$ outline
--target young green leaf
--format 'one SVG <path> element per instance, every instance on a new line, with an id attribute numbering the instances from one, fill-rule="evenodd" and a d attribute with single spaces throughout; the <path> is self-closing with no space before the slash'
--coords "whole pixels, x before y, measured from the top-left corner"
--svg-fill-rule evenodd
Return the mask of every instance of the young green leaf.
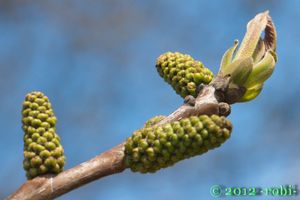
<path id="1" fill-rule="evenodd" d="M 263 86 L 263 84 L 259 84 L 261 85 L 257 85 L 251 88 L 246 90 L 245 94 L 243 95 L 239 101 L 240 102 L 244 102 L 249 101 L 254 99 L 259 95 L 262 90 Z"/>
<path id="2" fill-rule="evenodd" d="M 223 73 L 227 71 L 228 70 L 227 68 L 229 64 L 231 64 L 233 58 L 233 54 L 234 54 L 239 43 L 237 39 L 236 41 L 235 39 L 233 47 L 229 48 L 224 54 L 221 61 L 220 68 L 221 73 Z"/>
<path id="3" fill-rule="evenodd" d="M 249 58 L 245 58 L 236 60 L 229 65 L 223 73 L 223 75 L 227 75 L 230 74 L 231 78 L 233 83 L 239 86 L 242 86 L 247 80 L 252 70 L 253 65 L 253 61 L 252 57 L 247 57 Z"/>
<path id="4" fill-rule="evenodd" d="M 253 69 L 247 80 L 244 85 L 246 88 L 250 88 L 254 86 L 259 84 L 263 84 L 271 75 L 273 73 L 276 62 L 276 54 L 271 50 L 269 50 L 261 61 L 254 65 Z"/>

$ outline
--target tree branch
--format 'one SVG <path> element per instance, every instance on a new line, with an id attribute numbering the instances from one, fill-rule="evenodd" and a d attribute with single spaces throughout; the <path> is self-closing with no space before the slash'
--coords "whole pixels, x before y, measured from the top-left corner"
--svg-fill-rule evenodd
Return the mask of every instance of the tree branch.
<path id="1" fill-rule="evenodd" d="M 124 162 L 124 146 L 125 142 L 97 156 L 92 159 L 60 173 L 56 176 L 52 175 L 46 175 L 35 178 L 24 183 L 20 188 L 7 198 L 7 200 L 46 200 L 53 199 L 71 191 L 90 182 L 112 174 L 120 173 L 126 169 Z M 191 99 L 181 106 L 175 111 L 158 123 L 153 125 L 155 126 L 174 121 L 191 116 L 205 114 L 229 115 L 230 111 L 230 105 L 231 100 L 226 97 L 230 77 L 223 78 L 218 76 L 209 84 L 211 85 L 202 86 L 200 91 L 195 99 Z M 268 43 L 269 47 L 275 46 L 273 43 L 276 36 L 276 31 L 271 29 L 274 28 L 270 17 L 268 18 L 268 22 L 265 40 Z"/>
<path id="2" fill-rule="evenodd" d="M 86 184 L 93 181 L 112 174 L 119 173 L 125 170 L 125 166 L 123 161 L 124 155 L 124 144 L 121 144 L 97 156 L 90 160 L 80 164 L 68 170 L 64 171 L 56 176 L 51 175 L 47 175 L 35 178 L 26 182 L 13 194 L 6 199 L 13 200 L 48 200 L 53 199 L 62 195 L 70 191 Z"/>
<path id="3" fill-rule="evenodd" d="M 9 200 L 46 200 L 53 199 L 73 190 L 83 185 L 106 176 L 124 171 L 126 167 L 123 161 L 124 157 L 124 143 L 123 143 L 97 156 L 92 159 L 70 169 L 62 172 L 56 176 L 50 175 L 41 176 L 25 182 L 14 194 L 7 198 Z M 184 104 L 158 124 L 154 125 L 158 125 L 174 121 L 194 115 L 209 114 L 215 114 L 219 115 L 220 111 L 224 112 L 224 106 L 227 113 L 230 106 L 225 107 L 223 102 L 220 105 L 215 95 L 216 88 L 212 85 L 207 85 L 199 93 L 197 99 L 196 97 L 194 106 Z"/>

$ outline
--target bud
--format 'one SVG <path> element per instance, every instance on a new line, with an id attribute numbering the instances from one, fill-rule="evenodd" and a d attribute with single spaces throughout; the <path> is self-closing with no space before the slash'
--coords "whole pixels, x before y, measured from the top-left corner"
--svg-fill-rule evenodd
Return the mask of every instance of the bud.
<path id="1" fill-rule="evenodd" d="M 156 62 L 156 67 L 161 77 L 163 77 L 165 81 L 171 85 L 176 92 L 178 94 L 184 98 L 188 95 L 196 96 L 196 89 L 198 85 L 202 84 L 207 84 L 211 81 L 213 77 L 213 73 L 209 69 L 205 68 L 203 64 L 199 61 L 193 59 L 190 55 L 184 54 L 178 52 L 172 53 L 174 52 L 167 52 L 167 53 L 160 55 Z"/>
<path id="2" fill-rule="evenodd" d="M 215 148 L 221 145 L 225 140 L 229 138 L 232 127 L 231 122 L 224 117 L 222 117 L 215 115 L 210 116 L 202 115 L 198 117 L 194 116 L 177 121 L 153 127 L 145 127 L 136 131 L 132 136 L 127 139 L 125 146 L 125 163 L 133 172 L 138 171 L 142 173 L 152 173 L 162 168 L 170 166 L 183 159 L 202 154 L 208 150 Z M 149 139 L 148 134 L 154 134 L 154 139 Z"/>
<path id="3" fill-rule="evenodd" d="M 238 41 L 236 40 L 233 47 L 228 49 L 223 56 L 220 66 L 219 76 L 223 76 L 230 75 L 231 79 L 228 90 L 227 96 L 234 96 L 234 102 L 229 103 L 249 101 L 257 97 L 260 93 L 263 87 L 264 82 L 272 75 L 277 59 L 275 51 L 276 47 L 276 31 L 268 12 L 264 12 L 259 14 L 247 24 L 247 31 L 238 50 L 237 51 Z M 265 30 L 265 36 L 263 40 L 261 37 L 261 33 Z"/>
<path id="4" fill-rule="evenodd" d="M 43 174 L 50 173 L 56 174 L 62 171 L 65 162 L 65 158 L 63 154 L 63 149 L 59 141 L 60 141 L 59 136 L 55 132 L 56 119 L 48 99 L 43 93 L 39 92 L 32 92 L 27 95 L 23 104 L 22 117 L 23 130 L 25 131 L 24 138 L 24 155 L 23 168 L 25 169 L 27 178 L 30 179 Z"/>

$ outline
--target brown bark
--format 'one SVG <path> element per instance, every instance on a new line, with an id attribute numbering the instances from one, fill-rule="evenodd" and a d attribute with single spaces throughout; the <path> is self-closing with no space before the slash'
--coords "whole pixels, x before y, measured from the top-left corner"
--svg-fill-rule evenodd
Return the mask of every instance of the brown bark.
<path id="1" fill-rule="evenodd" d="M 95 157 L 94 158 L 68 170 L 64 171 L 56 176 L 50 175 L 35 178 L 26 182 L 12 195 L 7 199 L 14 200 L 46 200 L 53 199 L 62 195 L 85 184 L 98 179 L 102 177 L 121 172 L 126 168 L 123 162 L 124 154 L 124 146 L 125 145 L 121 144 Z"/>

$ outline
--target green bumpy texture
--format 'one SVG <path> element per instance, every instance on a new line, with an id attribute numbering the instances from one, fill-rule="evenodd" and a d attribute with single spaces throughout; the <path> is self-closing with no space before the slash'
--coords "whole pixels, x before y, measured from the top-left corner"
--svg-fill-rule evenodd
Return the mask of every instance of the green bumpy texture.
<path id="1" fill-rule="evenodd" d="M 156 172 L 157 170 L 171 166 L 181 160 L 205 153 L 209 150 L 218 147 L 230 137 L 232 126 L 231 122 L 222 116 L 213 115 L 209 116 L 205 115 L 198 116 L 200 117 L 194 116 L 158 126 L 151 127 L 151 125 L 147 126 L 147 122 L 145 127 L 134 132 L 132 136 L 127 139 L 125 146 L 125 163 L 133 172 L 150 173 Z M 148 122 L 154 119 L 152 117 Z M 156 122 L 159 120 L 156 117 Z"/>
<path id="2" fill-rule="evenodd" d="M 27 178 L 31 179 L 37 176 L 49 173 L 57 174 L 61 172 L 63 169 L 65 162 L 64 150 L 60 142 L 60 138 L 56 133 L 56 117 L 55 117 L 50 103 L 47 96 L 40 92 L 32 92 L 27 95 L 23 104 L 22 115 L 22 127 L 25 133 L 24 136 L 24 153 L 23 168 L 25 169 Z"/>
<path id="3" fill-rule="evenodd" d="M 144 127 L 150 127 L 155 124 L 157 123 L 166 117 L 167 116 L 159 115 L 157 116 L 156 116 L 150 119 L 146 122 Z"/>
<path id="4" fill-rule="evenodd" d="M 196 97 L 196 89 L 198 85 L 202 84 L 208 84 L 213 78 L 213 73 L 207 68 L 199 61 L 193 59 L 190 55 L 184 54 L 178 52 L 172 53 L 174 52 L 168 52 L 159 56 L 156 62 L 156 67 L 161 77 L 163 77 L 165 81 L 171 85 L 178 95 L 179 94 L 183 98 L 189 95 Z"/>

